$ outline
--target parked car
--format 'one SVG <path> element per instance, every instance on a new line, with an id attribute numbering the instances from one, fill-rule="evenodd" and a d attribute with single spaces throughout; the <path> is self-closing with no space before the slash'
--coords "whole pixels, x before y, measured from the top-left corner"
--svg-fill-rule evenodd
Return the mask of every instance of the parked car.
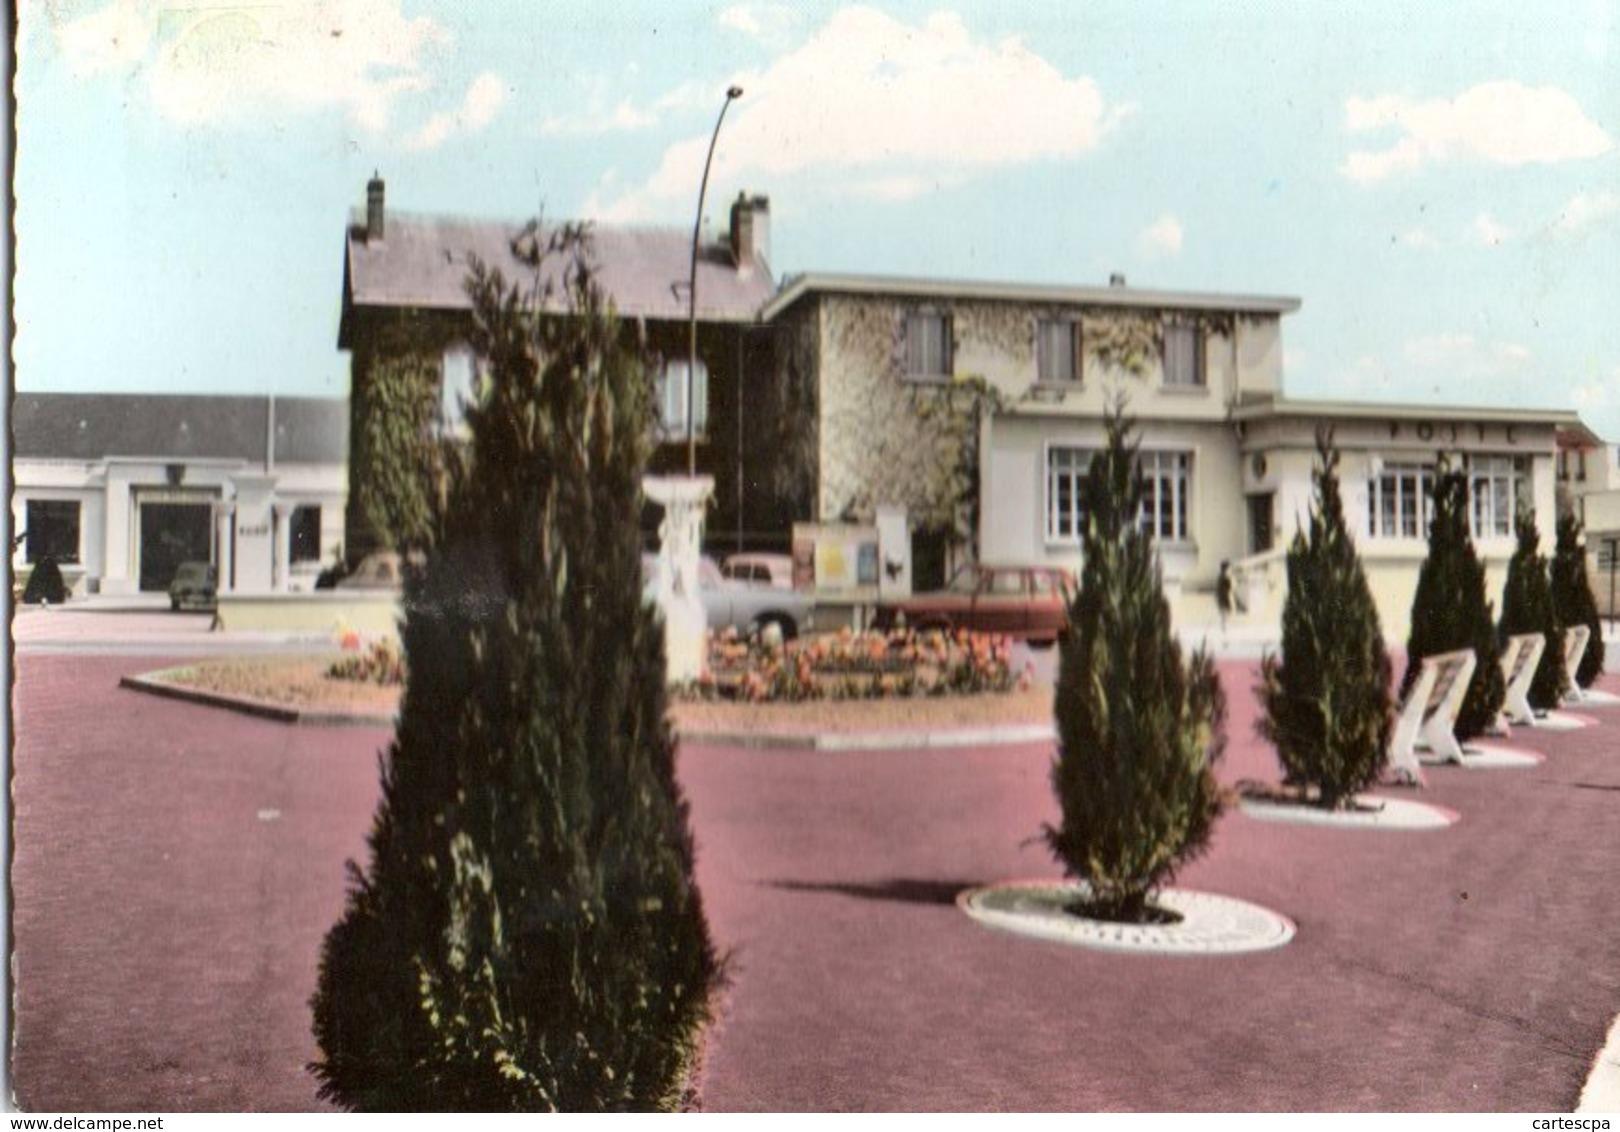
<path id="1" fill-rule="evenodd" d="M 168 588 L 171 610 L 177 611 L 188 605 L 205 610 L 217 609 L 217 577 L 215 567 L 207 562 L 197 561 L 187 561 L 180 564 Z"/>
<path id="2" fill-rule="evenodd" d="M 793 589 L 793 563 L 790 555 L 759 553 L 741 553 L 727 556 L 720 571 L 725 578 L 736 581 L 760 583 L 788 590 Z"/>
<path id="3" fill-rule="evenodd" d="M 900 626 L 920 629 L 965 630 L 1003 634 L 1043 647 L 1054 644 L 1066 629 L 1068 604 L 1077 586 L 1073 572 L 1057 567 L 980 564 L 962 569 L 944 590 L 921 593 L 880 605 L 874 617 L 874 626 L 882 631 Z"/>
<path id="4" fill-rule="evenodd" d="M 699 563 L 699 588 L 709 628 L 715 630 L 734 628 L 741 632 L 752 634 L 771 624 L 778 626 L 784 639 L 790 639 L 814 628 L 814 602 L 812 597 L 765 583 L 727 579 L 713 559 L 705 556 Z M 657 558 L 649 554 L 642 557 L 643 577 L 648 600 L 652 600 Z"/>

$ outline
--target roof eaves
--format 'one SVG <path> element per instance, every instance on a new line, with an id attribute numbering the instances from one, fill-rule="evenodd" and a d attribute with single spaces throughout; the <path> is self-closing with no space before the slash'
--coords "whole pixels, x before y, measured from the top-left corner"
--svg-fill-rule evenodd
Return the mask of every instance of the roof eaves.
<path id="1" fill-rule="evenodd" d="M 1207 310 L 1279 315 L 1299 310 L 1302 301 L 1296 297 L 1238 295 L 1148 290 L 1119 287 L 1088 287 L 984 281 L 970 281 L 849 274 L 805 274 L 792 277 L 760 313 L 766 321 L 778 316 L 806 295 L 814 292 L 894 297 L 940 298 L 1123 307 L 1136 309 Z"/>

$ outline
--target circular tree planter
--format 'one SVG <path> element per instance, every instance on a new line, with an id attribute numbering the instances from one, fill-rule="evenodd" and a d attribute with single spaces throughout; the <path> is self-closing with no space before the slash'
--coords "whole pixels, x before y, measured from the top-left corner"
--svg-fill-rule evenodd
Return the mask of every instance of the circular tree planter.
<path id="1" fill-rule="evenodd" d="M 973 920 L 992 928 L 1045 941 L 1100 950 L 1165 955 L 1205 955 L 1245 953 L 1279 948 L 1294 938 L 1295 925 L 1286 918 L 1254 904 L 1224 896 L 1178 889 L 1161 890 L 1151 905 L 1171 922 L 1133 924 L 1091 919 L 1070 910 L 1089 893 L 1084 884 L 1070 881 L 1035 880 L 1000 883 L 963 892 L 957 899 L 958 906 Z"/>
<path id="2" fill-rule="evenodd" d="M 1240 805 L 1242 812 L 1256 819 L 1350 829 L 1370 829 L 1409 832 L 1441 829 L 1456 823 L 1461 817 L 1456 811 L 1426 803 L 1367 794 L 1356 794 L 1349 807 L 1327 810 L 1299 796 L 1291 797 L 1278 791 L 1265 793 L 1247 793 L 1241 796 Z"/>
<path id="3" fill-rule="evenodd" d="M 1463 760 L 1460 764 L 1447 761 L 1434 755 L 1431 751 L 1420 752 L 1420 761 L 1426 766 L 1460 766 L 1464 769 L 1530 769 L 1540 765 L 1545 761 L 1545 756 L 1538 752 L 1525 749 L 1491 744 L 1471 744 L 1462 744 Z"/>
<path id="4" fill-rule="evenodd" d="M 1537 713 L 1530 725 L 1533 729 L 1553 731 L 1569 731 L 1578 730 L 1592 724 L 1594 720 L 1567 711 L 1555 709 L 1544 713 Z"/>

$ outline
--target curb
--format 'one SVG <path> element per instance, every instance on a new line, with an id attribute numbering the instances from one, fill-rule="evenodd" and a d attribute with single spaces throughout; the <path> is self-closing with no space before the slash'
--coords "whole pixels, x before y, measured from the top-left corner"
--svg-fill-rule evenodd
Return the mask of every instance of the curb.
<path id="1" fill-rule="evenodd" d="M 125 676 L 119 680 L 120 687 L 195 704 L 220 708 L 276 722 L 308 726 L 392 727 L 395 721 L 395 714 L 317 709 L 302 709 L 244 696 L 236 696 L 193 688 L 164 678 L 172 669 L 156 673 Z"/>
<path id="2" fill-rule="evenodd" d="M 677 732 L 680 743 L 753 749 L 826 752 L 887 751 L 1021 745 L 1053 741 L 1057 734 L 1051 725 L 1031 724 L 916 732 L 890 730 L 862 732 L 810 734 L 804 733 L 722 732 Z"/>
<path id="3" fill-rule="evenodd" d="M 744 732 L 677 732 L 677 742 L 749 749 L 830 752 L 887 751 L 1021 745 L 1055 740 L 1056 732 L 1050 725 L 1034 724 L 921 732 L 886 731 L 815 734 Z M 280 723 L 308 726 L 392 727 L 397 719 L 393 713 L 308 709 L 195 688 L 165 678 L 173 669 L 153 673 L 123 676 L 119 683 L 124 688 L 185 702 L 229 710 Z"/>

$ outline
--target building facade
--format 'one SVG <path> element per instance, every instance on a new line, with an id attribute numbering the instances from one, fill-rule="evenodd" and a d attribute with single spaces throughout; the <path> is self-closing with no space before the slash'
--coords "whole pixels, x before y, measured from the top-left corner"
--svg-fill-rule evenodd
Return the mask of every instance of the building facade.
<path id="1" fill-rule="evenodd" d="M 1275 620 L 1285 587 L 1284 550 L 1309 513 L 1318 428 L 1333 429 L 1346 507 L 1389 635 L 1404 636 L 1418 567 L 1426 553 L 1427 488 L 1442 460 L 1467 467 L 1472 483 L 1475 540 L 1497 591 L 1512 551 L 1514 511 L 1534 506 L 1548 550 L 1553 538 L 1559 453 L 1600 446 L 1574 412 L 1306 401 L 1285 395 L 1282 320 L 1301 306 L 1298 298 L 1142 290 L 1116 276 L 1107 287 L 1065 287 L 814 273 L 773 282 L 764 248 L 769 205 L 744 195 L 732 208 L 730 235 L 699 248 L 698 296 L 701 420 L 698 468 L 718 481 L 706 533 L 711 549 L 787 549 L 794 523 L 874 525 L 879 510 L 905 509 L 911 584 L 929 589 L 970 559 L 1079 566 L 1082 480 L 1117 403 L 1138 423 L 1147 495 L 1142 520 L 1154 535 L 1175 615 L 1184 622 L 1214 622 L 1216 580 L 1226 564 L 1249 619 Z M 513 270 L 512 225 L 388 216 L 375 180 L 365 216 L 349 228 L 340 345 L 352 351 L 354 429 L 372 412 L 364 393 L 373 373 L 401 355 L 389 334 L 404 325 L 425 348 L 422 382 L 445 399 L 471 369 L 464 342 L 469 307 L 463 289 L 469 256 Z M 603 228 L 592 235 L 599 281 L 621 314 L 636 325 L 655 363 L 668 431 L 652 470 L 684 470 L 686 405 L 670 376 L 684 376 L 690 233 Z"/>
<path id="2" fill-rule="evenodd" d="M 729 232 L 700 242 L 694 262 L 691 232 L 672 229 L 612 227 L 591 228 L 583 256 L 626 333 L 652 361 L 661 434 L 651 462 L 654 473 L 685 474 L 690 463 L 717 482 L 709 529 L 742 535 L 743 376 L 765 365 L 756 314 L 775 289 L 769 265 L 769 201 L 741 195 L 731 206 Z M 466 287 L 475 260 L 518 287 L 542 315 L 568 312 L 568 255 L 552 254 L 536 268 L 519 253 L 528 230 L 524 224 L 411 214 L 388 210 L 383 181 L 369 182 L 366 210 L 348 226 L 338 347 L 351 353 L 350 425 L 355 444 L 345 546 L 352 561 L 380 539 L 365 509 L 368 474 L 361 440 L 378 414 L 394 411 L 376 392 L 389 377 L 402 375 L 438 405 L 439 424 L 453 430 L 476 380 L 477 366 L 470 347 L 473 306 Z M 695 270 L 696 365 L 688 382 L 693 275 Z"/>
<path id="3" fill-rule="evenodd" d="M 20 576 L 48 556 L 57 562 L 74 594 L 123 594 L 164 591 L 182 561 L 206 561 L 216 565 L 222 592 L 262 593 L 309 587 L 320 567 L 335 560 L 343 537 L 348 413 L 344 401 L 331 399 L 154 395 L 18 394 L 13 405 L 13 567 Z"/>
<path id="4" fill-rule="evenodd" d="M 780 450 L 811 485 L 806 494 L 814 520 L 870 523 L 880 505 L 904 506 L 911 525 L 914 582 L 935 585 L 963 558 L 1080 567 L 1081 488 L 1091 457 L 1103 445 L 1105 412 L 1118 403 L 1138 425 L 1146 492 L 1142 522 L 1153 532 L 1173 608 L 1181 621 L 1214 622 L 1216 581 L 1223 563 L 1232 569 L 1248 618 L 1274 623 L 1285 589 L 1284 548 L 1309 514 L 1318 427 L 1333 429 L 1346 508 L 1388 633 L 1404 636 L 1419 565 L 1427 553 L 1427 491 L 1441 459 L 1467 467 L 1472 480 L 1474 536 L 1497 590 L 1514 545 L 1513 519 L 1519 505 L 1534 506 L 1549 550 L 1553 533 L 1557 453 L 1597 443 L 1572 412 L 1341 403 L 1288 399 L 1283 386 L 1282 319 L 1301 305 L 1296 298 L 1139 291 L 1117 276 L 1108 288 L 1062 288 L 856 276 L 808 275 L 789 280 L 762 313 L 778 342 L 777 397 L 815 406 L 803 451 Z"/>

